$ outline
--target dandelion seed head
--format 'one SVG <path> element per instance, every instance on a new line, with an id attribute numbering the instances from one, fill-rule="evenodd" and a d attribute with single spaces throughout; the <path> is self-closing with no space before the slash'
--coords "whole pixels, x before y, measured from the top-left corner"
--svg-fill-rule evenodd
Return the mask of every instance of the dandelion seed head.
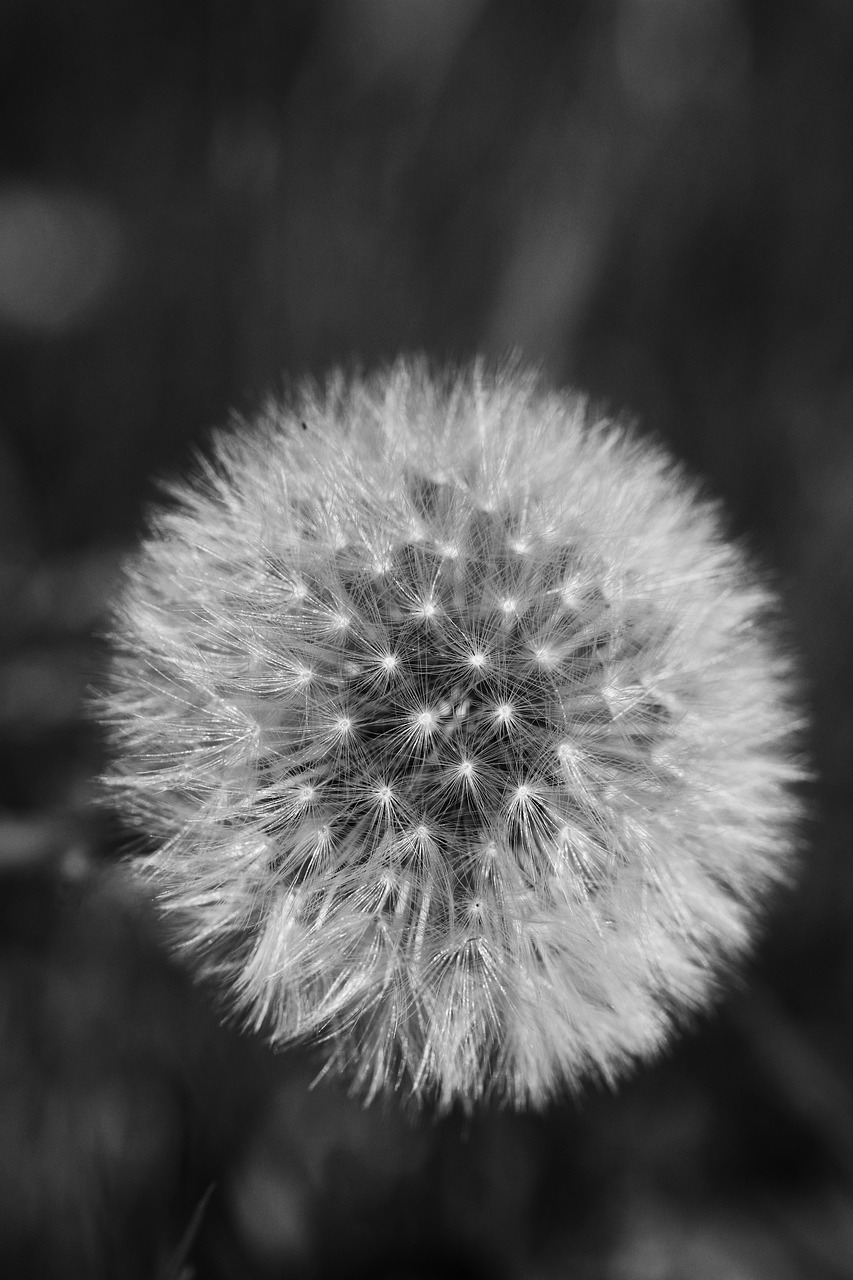
<path id="1" fill-rule="evenodd" d="M 787 874 L 796 812 L 790 665 L 768 619 L 775 604 L 738 549 L 724 539 L 718 515 L 661 450 L 516 368 L 488 374 L 477 364 L 450 377 L 402 361 L 384 374 L 303 388 L 290 408 L 272 405 L 257 423 L 215 437 L 212 465 L 174 489 L 175 504 L 155 515 L 116 605 L 111 683 L 100 704 L 114 742 L 107 784 L 129 822 L 150 832 L 153 850 L 138 862 L 199 966 L 275 1045 L 312 1038 L 364 1096 L 404 1081 L 415 1096 L 471 1105 L 485 1095 L 536 1106 L 593 1075 L 611 1081 L 662 1046 L 675 1023 L 709 1000 L 718 974 L 743 952 L 765 892 Z"/>

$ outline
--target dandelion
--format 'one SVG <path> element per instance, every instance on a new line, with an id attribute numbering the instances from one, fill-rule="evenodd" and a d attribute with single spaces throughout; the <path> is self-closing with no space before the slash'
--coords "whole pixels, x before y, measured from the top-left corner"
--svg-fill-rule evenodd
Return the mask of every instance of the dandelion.
<path id="1" fill-rule="evenodd" d="M 368 1098 L 387 1086 L 467 1106 L 486 1095 L 534 1106 L 590 1076 L 612 1081 L 663 1045 L 674 1024 L 709 1001 L 722 971 L 746 949 L 761 902 L 788 870 L 795 812 L 790 665 L 772 630 L 773 597 L 722 533 L 718 514 L 663 450 L 515 367 L 489 374 L 479 365 L 439 377 L 422 364 L 401 362 L 381 375 L 303 387 L 289 408 L 271 405 L 256 423 L 218 434 L 193 480 L 174 485 L 171 505 L 155 515 L 116 605 L 111 683 L 101 702 L 113 743 L 108 782 L 120 810 L 149 840 L 136 864 L 174 920 L 177 936 L 250 1024 L 280 1046 L 301 1037 L 326 1045 L 326 1060 Z"/>

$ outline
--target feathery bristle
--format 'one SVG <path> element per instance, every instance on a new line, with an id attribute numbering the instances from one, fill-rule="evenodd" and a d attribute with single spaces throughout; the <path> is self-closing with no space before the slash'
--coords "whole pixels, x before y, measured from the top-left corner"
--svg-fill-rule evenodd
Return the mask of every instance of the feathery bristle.
<path id="1" fill-rule="evenodd" d="M 549 392 L 518 368 L 432 376 L 425 364 L 401 362 L 383 374 L 304 388 L 289 409 L 271 405 L 258 423 L 219 434 L 199 475 L 177 486 L 131 566 L 116 612 L 112 682 L 101 703 L 115 744 L 108 781 L 117 805 L 159 843 L 139 864 L 201 964 L 277 1044 L 312 1036 L 365 1095 L 405 1082 L 414 1094 L 470 1104 L 485 1094 L 534 1105 L 591 1073 L 611 1080 L 662 1044 L 673 1020 L 707 1001 L 720 966 L 743 951 L 764 890 L 787 873 L 795 804 L 790 669 L 766 619 L 775 602 L 721 531 L 717 514 L 661 450 L 616 424 L 593 420 L 580 398 Z"/>

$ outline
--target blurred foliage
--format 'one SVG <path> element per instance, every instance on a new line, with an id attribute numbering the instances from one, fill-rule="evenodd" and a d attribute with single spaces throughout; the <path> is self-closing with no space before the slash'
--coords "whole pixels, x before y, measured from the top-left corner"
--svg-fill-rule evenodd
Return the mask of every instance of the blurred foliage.
<path id="1" fill-rule="evenodd" d="M 8 1277 L 474 1275 L 664 1280 L 853 1277 L 853 794 L 853 432 L 853 8 L 843 0 L 202 0 L 177 5 L 161 0 L 0 0 L 0 1273 Z M 313 1066 L 300 1053 L 280 1057 L 218 1025 L 212 993 L 196 991 L 163 952 L 155 923 L 116 870 L 120 837 L 93 800 L 100 746 L 81 709 L 102 657 L 98 631 L 120 560 L 162 475 L 183 464 L 206 430 L 309 370 L 383 359 L 415 347 L 441 358 L 518 350 L 614 409 L 637 415 L 705 477 L 783 588 L 814 720 L 811 748 L 818 770 L 799 886 L 769 909 L 766 934 L 750 971 L 716 1014 L 619 1094 L 553 1107 L 544 1117 L 485 1114 L 467 1124 L 357 1108 L 328 1083 L 309 1091 Z"/>

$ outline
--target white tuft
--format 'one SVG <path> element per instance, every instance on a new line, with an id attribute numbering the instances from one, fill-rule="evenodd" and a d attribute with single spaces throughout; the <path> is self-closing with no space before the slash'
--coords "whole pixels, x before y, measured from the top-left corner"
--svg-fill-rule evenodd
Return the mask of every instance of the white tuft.
<path id="1" fill-rule="evenodd" d="M 277 1044 L 312 1036 L 366 1096 L 406 1079 L 412 1093 L 468 1105 L 485 1094 L 536 1105 L 591 1073 L 610 1080 L 661 1046 L 674 1020 L 708 1001 L 719 969 L 744 951 L 766 890 L 786 875 L 796 810 L 789 667 L 767 620 L 775 602 L 722 534 L 717 514 L 662 450 L 516 369 L 432 376 L 424 364 L 400 362 L 382 375 L 305 388 L 289 408 L 270 406 L 259 422 L 216 435 L 210 460 L 155 518 L 116 608 L 112 683 L 102 702 L 115 748 L 108 780 L 119 809 L 153 838 L 155 850 L 138 863 L 202 965 Z"/>

